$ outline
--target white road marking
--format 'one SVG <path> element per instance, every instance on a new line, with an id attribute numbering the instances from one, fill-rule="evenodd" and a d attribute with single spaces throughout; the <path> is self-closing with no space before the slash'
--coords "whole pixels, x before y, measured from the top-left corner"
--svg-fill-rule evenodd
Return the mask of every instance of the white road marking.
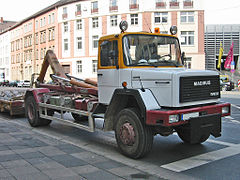
<path id="1" fill-rule="evenodd" d="M 231 122 L 235 123 L 240 124 L 240 122 L 236 120 L 231 120 Z"/>
<path id="2" fill-rule="evenodd" d="M 234 118 L 230 116 L 227 116 L 224 118 L 229 119 L 234 119 Z"/>
<path id="3" fill-rule="evenodd" d="M 222 149 L 216 151 L 210 152 L 196 156 L 191 157 L 186 159 L 181 160 L 171 163 L 160 166 L 163 168 L 177 172 L 180 172 L 188 170 L 193 168 L 198 167 L 202 165 L 207 164 L 211 162 L 225 158 L 236 155 L 240 153 L 240 144 L 237 144 L 239 145 L 229 147 Z"/>
<path id="4" fill-rule="evenodd" d="M 240 109 L 240 107 L 236 105 L 232 104 L 230 105 L 238 109 Z"/>
<path id="5" fill-rule="evenodd" d="M 231 146 L 229 147 L 234 146 L 238 146 L 238 144 L 231 143 L 220 141 L 215 140 L 211 139 L 208 139 L 207 142 L 212 143 L 213 143 L 226 146 Z"/>

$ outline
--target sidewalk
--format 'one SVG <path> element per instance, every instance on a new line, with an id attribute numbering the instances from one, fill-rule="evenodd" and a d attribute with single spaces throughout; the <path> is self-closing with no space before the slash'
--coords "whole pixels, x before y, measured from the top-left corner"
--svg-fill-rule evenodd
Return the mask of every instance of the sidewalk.
<path id="1" fill-rule="evenodd" d="M 142 179 L 154 180 L 159 178 L 152 176 L 133 168 L 112 160 L 84 150 L 81 148 L 50 137 L 39 134 L 28 128 L 23 127 L 12 122 L 0 118 L 0 180 L 4 179 L 9 180 L 15 179 L 20 180 L 47 180 L 51 179 L 58 180 L 110 180 L 133 179 Z"/>

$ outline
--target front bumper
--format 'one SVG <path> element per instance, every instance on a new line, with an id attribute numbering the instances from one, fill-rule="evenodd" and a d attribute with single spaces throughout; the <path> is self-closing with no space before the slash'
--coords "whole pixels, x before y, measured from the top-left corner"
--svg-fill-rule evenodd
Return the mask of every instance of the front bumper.
<path id="1" fill-rule="evenodd" d="M 173 126 L 178 126 L 183 124 L 187 124 L 192 118 L 204 117 L 206 118 L 209 116 L 215 115 L 219 115 L 219 118 L 230 115 L 231 111 L 231 105 L 228 103 L 221 103 L 212 105 L 204 106 L 200 106 L 191 108 L 187 108 L 174 110 L 167 109 L 155 110 L 148 110 L 146 113 L 146 124 L 149 125 L 159 125 L 168 127 Z M 178 116 L 179 121 L 171 123 L 170 124 L 169 116 L 174 115 Z M 223 112 L 223 108 L 227 108 L 225 107 L 229 108 L 229 112 L 221 113 Z M 197 117 L 194 115 L 194 117 L 190 116 L 197 113 L 198 115 Z M 189 119 L 184 117 L 189 116 Z"/>

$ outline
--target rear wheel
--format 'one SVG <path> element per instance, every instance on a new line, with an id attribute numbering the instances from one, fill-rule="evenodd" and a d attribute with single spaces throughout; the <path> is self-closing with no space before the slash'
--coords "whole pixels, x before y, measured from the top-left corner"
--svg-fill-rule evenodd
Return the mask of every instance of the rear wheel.
<path id="1" fill-rule="evenodd" d="M 144 125 L 141 121 L 138 113 L 136 109 L 130 108 L 126 109 L 122 109 L 117 116 L 116 124 L 115 129 L 115 135 L 117 143 L 119 148 L 122 153 L 123 154 L 129 157 L 136 159 L 140 158 L 144 156 L 152 149 L 153 139 L 152 129 L 151 128 Z"/>
<path id="2" fill-rule="evenodd" d="M 211 133 L 199 133 L 198 137 L 196 138 L 197 140 L 193 142 L 191 142 L 191 139 L 190 128 L 186 128 L 182 127 L 181 128 L 177 128 L 176 130 L 178 134 L 178 135 L 183 142 L 190 144 L 200 144 L 204 142 L 209 138 L 210 134 Z"/>
<path id="3" fill-rule="evenodd" d="M 44 119 L 39 117 L 39 113 L 38 109 L 37 104 L 33 96 L 28 96 L 25 103 L 25 114 L 27 118 L 29 123 L 32 127 L 45 126 L 49 125 L 51 122 L 51 120 Z"/>

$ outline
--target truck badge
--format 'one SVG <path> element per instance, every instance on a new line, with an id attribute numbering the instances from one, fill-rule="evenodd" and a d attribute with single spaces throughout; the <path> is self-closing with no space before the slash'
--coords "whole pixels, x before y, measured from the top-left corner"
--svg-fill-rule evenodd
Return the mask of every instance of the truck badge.
<path id="1" fill-rule="evenodd" d="M 198 81 L 194 82 L 194 86 L 206 86 L 211 85 L 211 81 L 209 80 L 207 81 Z"/>

